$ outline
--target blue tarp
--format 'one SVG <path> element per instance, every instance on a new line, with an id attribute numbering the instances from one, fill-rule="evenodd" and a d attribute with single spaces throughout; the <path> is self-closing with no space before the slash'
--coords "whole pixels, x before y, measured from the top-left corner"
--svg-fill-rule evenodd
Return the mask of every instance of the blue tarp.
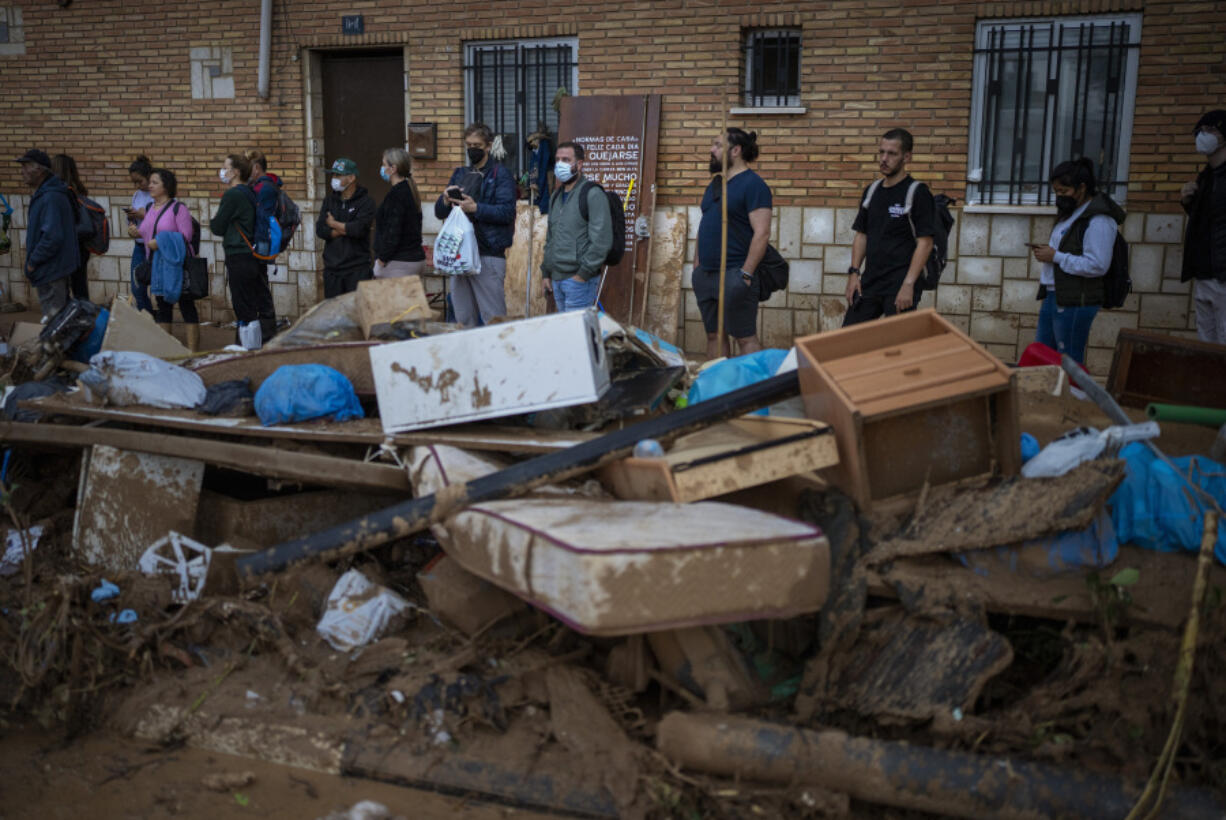
<path id="1" fill-rule="evenodd" d="M 1199 551 L 1207 503 L 1187 485 L 1189 480 L 1213 497 L 1220 506 L 1226 507 L 1226 467 L 1202 456 L 1189 456 L 1171 459 L 1182 476 L 1157 457 L 1144 443 L 1134 442 L 1123 448 L 1119 456 L 1127 462 L 1127 476 L 1110 500 L 1113 521 L 1119 541 L 1159 551 Z M 1219 520 L 1215 557 L 1226 565 L 1226 519 Z"/>
<path id="2" fill-rule="evenodd" d="M 777 349 L 766 349 L 753 353 L 724 360 L 703 370 L 695 380 L 688 394 L 688 403 L 692 405 L 750 385 L 774 376 L 790 351 Z M 762 408 L 756 415 L 768 415 L 768 408 Z"/>

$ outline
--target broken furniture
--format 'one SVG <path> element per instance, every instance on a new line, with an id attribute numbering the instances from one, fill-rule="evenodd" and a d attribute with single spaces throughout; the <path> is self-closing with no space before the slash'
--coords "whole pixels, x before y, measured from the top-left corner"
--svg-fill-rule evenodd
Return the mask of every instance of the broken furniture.
<path id="1" fill-rule="evenodd" d="M 374 395 L 375 387 L 371 373 L 369 350 L 379 342 L 354 342 L 340 342 L 300 347 L 269 347 L 244 354 L 239 354 L 217 361 L 207 362 L 193 368 L 207 386 L 231 380 L 248 378 L 253 392 L 282 365 L 320 364 L 332 367 L 346 376 L 359 396 Z"/>
<path id="2" fill-rule="evenodd" d="M 1120 329 L 1106 385 L 1107 392 L 1123 406 L 1143 408 L 1150 403 L 1169 403 L 1222 408 L 1226 407 L 1226 380 L 1210 377 L 1215 373 L 1226 373 L 1226 346 L 1144 330 Z"/>
<path id="3" fill-rule="evenodd" d="M 609 388 L 610 374 L 595 310 L 557 314 L 471 329 L 461 332 L 379 345 L 370 349 L 370 360 L 384 431 L 391 433 L 507 416 L 594 402 Z"/>
<path id="4" fill-rule="evenodd" d="M 539 486 L 574 478 L 631 453 L 636 443 L 645 438 L 667 441 L 796 395 L 800 387 L 796 371 L 790 371 L 704 402 L 609 433 L 562 451 L 539 456 L 464 484 L 459 491 L 419 497 L 308 537 L 285 542 L 258 554 L 239 559 L 235 564 L 246 579 L 283 569 L 306 558 L 352 554 L 418 532 L 468 504 L 522 495 Z"/>
<path id="5" fill-rule="evenodd" d="M 712 497 L 832 466 L 838 462 L 837 446 L 829 426 L 807 419 L 747 416 L 714 426 L 678 439 L 662 458 L 627 458 L 605 466 L 599 473 L 600 480 L 619 498 L 685 503 Z"/>
<path id="6" fill-rule="evenodd" d="M 1013 476 L 1020 468 L 1017 402 L 1010 369 L 933 310 L 925 310 L 797 339 L 800 381 L 807 416 L 832 425 L 838 445 L 839 463 L 823 472 L 830 481 L 853 497 L 864 511 L 876 502 L 917 492 L 926 484 L 939 485 L 995 472 Z"/>

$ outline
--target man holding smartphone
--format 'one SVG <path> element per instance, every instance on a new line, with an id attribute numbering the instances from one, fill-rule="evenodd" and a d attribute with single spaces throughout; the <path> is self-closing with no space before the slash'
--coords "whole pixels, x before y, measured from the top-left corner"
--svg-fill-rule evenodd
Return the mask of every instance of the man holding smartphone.
<path id="1" fill-rule="evenodd" d="M 504 289 L 506 266 L 505 251 L 512 244 L 516 211 L 516 185 L 512 173 L 490 155 L 494 140 L 493 132 L 484 123 L 473 123 L 464 131 L 464 142 L 469 165 L 456 168 L 447 186 L 435 203 L 435 215 L 441 221 L 446 219 L 453 207 L 460 207 L 473 223 L 481 264 L 477 273 L 451 277 L 451 295 L 456 321 L 465 327 L 475 327 L 507 314 Z"/>
<path id="2" fill-rule="evenodd" d="M 912 179 L 905 168 L 912 157 L 913 137 L 907 130 L 896 128 L 885 133 L 881 140 L 878 157 L 880 178 L 865 189 L 853 228 L 852 262 L 846 292 L 848 307 L 843 323 L 844 327 L 886 316 L 914 310 L 919 300 L 918 282 L 933 247 L 935 208 L 934 199 L 927 186 Z"/>

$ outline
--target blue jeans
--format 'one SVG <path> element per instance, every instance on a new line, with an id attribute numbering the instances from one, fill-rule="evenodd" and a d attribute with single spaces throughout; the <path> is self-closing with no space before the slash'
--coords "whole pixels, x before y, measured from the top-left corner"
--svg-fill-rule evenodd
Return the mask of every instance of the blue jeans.
<path id="1" fill-rule="evenodd" d="M 155 313 L 153 305 L 148 292 L 148 287 L 138 287 L 135 278 L 135 268 L 146 261 L 146 249 L 144 244 L 134 241 L 130 273 L 130 285 L 138 311 L 147 311 L 151 314 Z"/>
<path id="2" fill-rule="evenodd" d="M 1091 326 L 1100 306 L 1062 307 L 1057 306 L 1054 289 L 1049 289 L 1040 309 L 1036 334 L 1036 341 L 1070 356 L 1080 364 L 1084 364 L 1085 354 Z"/>
<path id="3" fill-rule="evenodd" d="M 565 312 L 585 309 L 594 305 L 597 297 L 600 280 L 600 276 L 595 276 L 585 282 L 576 281 L 572 278 L 553 281 L 553 290 L 558 312 Z"/>

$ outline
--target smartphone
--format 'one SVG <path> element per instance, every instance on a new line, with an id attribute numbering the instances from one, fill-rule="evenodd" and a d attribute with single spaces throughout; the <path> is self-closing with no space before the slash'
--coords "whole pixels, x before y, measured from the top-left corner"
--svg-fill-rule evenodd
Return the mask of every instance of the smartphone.
<path id="1" fill-rule="evenodd" d="M 462 199 L 463 193 L 461 188 L 457 186 L 453 186 L 448 188 L 447 188 L 445 192 L 449 199 Z"/>

